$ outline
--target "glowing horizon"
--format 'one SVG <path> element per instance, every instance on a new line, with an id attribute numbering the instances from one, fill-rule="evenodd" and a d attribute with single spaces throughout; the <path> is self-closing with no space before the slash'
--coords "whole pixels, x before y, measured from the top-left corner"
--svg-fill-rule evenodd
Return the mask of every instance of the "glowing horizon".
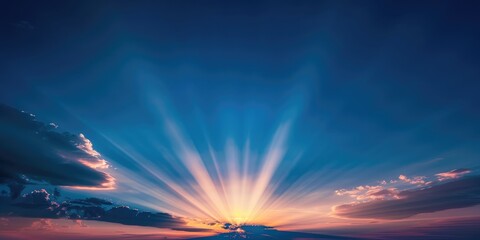
<path id="1" fill-rule="evenodd" d="M 243 145 L 243 149 L 234 143 L 233 139 L 226 140 L 224 149 L 217 150 L 206 140 L 208 147 L 208 155 L 199 153 L 190 139 L 186 138 L 175 122 L 169 118 L 163 107 L 159 107 L 159 114 L 163 120 L 159 120 L 173 143 L 174 149 L 171 153 L 165 154 L 161 157 L 177 158 L 169 161 L 173 164 L 182 163 L 182 173 L 187 177 L 192 177 L 195 182 L 185 182 L 172 179 L 160 169 L 154 166 L 152 161 L 130 152 L 111 140 L 109 141 L 139 164 L 159 181 L 168 186 L 168 193 L 164 190 L 157 190 L 163 193 L 156 199 L 174 208 L 184 209 L 180 212 L 167 211 L 173 215 L 221 223 L 230 223 L 238 225 L 247 224 L 267 224 L 269 219 L 262 216 L 262 212 L 269 211 L 269 204 L 282 205 L 282 196 L 273 196 L 274 186 L 280 184 L 272 179 L 279 165 L 284 159 L 288 134 L 293 120 L 291 119 L 279 124 L 265 150 L 255 155 L 251 152 L 248 138 Z M 158 210 L 164 211 L 172 208 L 162 208 L 154 207 L 153 203 L 148 203 L 148 207 Z M 140 182 L 145 185 L 145 179 L 140 178 L 135 188 L 141 189 Z M 208 162 L 214 165 L 209 169 L 205 166 Z M 140 205 L 146 205 L 143 201 Z M 182 211 L 187 211 L 188 215 Z M 192 212 L 197 214 L 192 216 Z"/>

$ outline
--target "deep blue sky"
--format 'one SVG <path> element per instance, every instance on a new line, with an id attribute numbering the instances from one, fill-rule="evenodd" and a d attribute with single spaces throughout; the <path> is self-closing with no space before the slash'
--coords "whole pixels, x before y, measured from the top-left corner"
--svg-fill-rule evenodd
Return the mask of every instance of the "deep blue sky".
<path id="1" fill-rule="evenodd" d="M 429 175 L 458 168 L 478 169 L 480 154 L 480 60 L 479 2 L 473 1 L 169 1 L 51 1 L 11 1 L 0 4 L 0 102 L 36 114 L 39 120 L 58 123 L 61 129 L 84 134 L 94 143 L 95 149 L 117 166 L 134 167 L 134 163 L 112 146 L 105 138 L 126 144 L 151 160 L 159 157 L 158 152 L 150 149 L 158 143 L 167 145 L 168 136 L 159 134 L 159 117 L 152 96 L 166 102 L 169 112 L 197 146 L 200 153 L 208 152 L 205 140 L 205 133 L 216 148 L 223 148 L 226 138 L 231 137 L 240 145 L 249 137 L 258 152 L 266 147 L 279 123 L 290 118 L 294 119 L 288 142 L 288 159 L 293 159 L 296 152 L 305 152 L 299 163 L 288 175 L 284 187 L 308 173 L 316 173 L 323 182 L 309 187 L 318 188 L 326 184 L 331 190 L 370 183 L 404 174 L 415 175 Z M 158 159 L 159 166 L 167 164 Z"/>
<path id="2" fill-rule="evenodd" d="M 65 128 L 71 123 L 59 115 L 56 104 L 61 104 L 83 119 L 94 121 L 100 127 L 132 125 L 149 126 L 149 118 L 143 106 L 142 91 L 137 83 L 145 79 L 163 87 L 179 113 L 187 120 L 195 104 L 210 122 L 221 121 L 215 114 L 237 114 L 245 116 L 248 111 L 264 124 L 275 120 L 296 90 L 305 97 L 300 126 L 305 131 L 319 135 L 351 151 L 358 151 L 380 143 L 390 136 L 410 130 L 417 131 L 409 140 L 394 147 L 395 155 L 418 150 L 419 145 L 432 157 L 456 146 L 477 146 L 480 132 L 478 104 L 479 48 L 478 14 L 472 5 L 443 1 L 427 2 L 406 1 L 401 4 L 390 2 L 284 2 L 181 2 L 158 1 L 138 3 L 128 1 L 106 2 L 84 1 L 80 3 L 60 1 L 55 4 L 27 1 L 22 4 L 2 3 L 1 76 L 2 82 L 1 99 L 4 103 L 39 114 L 41 119 L 58 122 Z M 401 159 L 407 163 L 415 159 Z"/>

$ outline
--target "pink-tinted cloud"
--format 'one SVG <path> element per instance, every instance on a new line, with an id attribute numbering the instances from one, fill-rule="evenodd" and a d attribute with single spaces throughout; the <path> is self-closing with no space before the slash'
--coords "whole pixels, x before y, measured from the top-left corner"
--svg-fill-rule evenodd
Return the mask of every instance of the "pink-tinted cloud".
<path id="1" fill-rule="evenodd" d="M 427 213 L 450 209 L 468 207 L 480 204 L 480 175 L 468 178 L 463 178 L 453 181 L 438 184 L 427 187 L 419 187 L 415 189 L 405 190 L 398 192 L 398 199 L 390 199 L 386 200 L 382 199 L 371 200 L 366 202 L 358 202 L 336 206 L 334 209 L 334 213 L 339 216 L 351 218 L 386 219 L 400 219 L 405 218 L 422 213 Z"/>
<path id="2" fill-rule="evenodd" d="M 43 219 L 43 218 L 33 222 L 32 223 L 29 227 L 23 229 L 29 231 L 33 230 L 50 231 L 54 229 L 54 225 L 51 219 Z"/>
<path id="3" fill-rule="evenodd" d="M 359 186 L 353 189 L 347 190 L 349 189 L 341 189 L 335 191 L 336 195 L 341 196 L 348 196 L 360 201 L 367 201 L 381 199 L 393 199 L 397 198 L 398 189 L 392 187 L 388 188 L 383 185 L 376 185 L 372 186 L 366 185 L 364 186 Z"/>
<path id="4" fill-rule="evenodd" d="M 81 132 L 78 136 L 78 142 L 75 144 L 77 148 L 81 150 L 87 154 L 87 158 L 79 158 L 79 161 L 87 166 L 88 166 L 95 169 L 99 168 L 101 169 L 105 169 L 109 167 L 109 165 L 106 160 L 105 161 L 97 151 L 93 149 L 93 145 L 91 141 L 84 136 Z"/>
<path id="5" fill-rule="evenodd" d="M 403 182 L 415 185 L 419 185 L 419 186 L 431 184 L 433 182 L 429 181 L 426 181 L 426 177 L 424 176 L 415 176 L 411 178 L 406 177 L 408 176 L 403 175 L 399 175 L 398 179 Z"/>
<path id="6" fill-rule="evenodd" d="M 339 196 L 348 196 L 362 202 L 366 202 L 374 200 L 379 200 L 398 199 L 399 197 L 398 193 L 402 190 L 410 189 L 404 186 L 406 185 L 401 183 L 407 183 L 413 185 L 417 187 L 424 187 L 429 186 L 436 183 L 438 181 L 434 180 L 430 181 L 426 176 L 420 176 L 408 177 L 402 173 L 397 179 L 388 180 L 380 180 L 378 185 L 364 185 L 358 186 L 352 189 L 340 189 L 335 191 L 335 194 Z M 440 182 L 441 181 L 452 179 L 456 179 L 461 177 L 471 172 L 469 169 L 461 168 L 442 173 L 434 174 Z"/>
<path id="7" fill-rule="evenodd" d="M 461 169 L 456 169 L 446 172 L 436 174 L 437 178 L 439 181 L 443 181 L 451 179 L 456 179 L 461 177 L 471 172 L 471 170 L 463 168 L 459 168 Z"/>

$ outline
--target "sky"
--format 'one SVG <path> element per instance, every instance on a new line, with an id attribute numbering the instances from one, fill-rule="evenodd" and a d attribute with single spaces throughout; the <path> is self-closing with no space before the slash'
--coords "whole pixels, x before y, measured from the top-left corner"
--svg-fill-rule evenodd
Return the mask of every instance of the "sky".
<path id="1" fill-rule="evenodd" d="M 104 1 L 13 1 L 0 4 L 0 239 L 226 239 L 472 239 L 480 234 L 477 226 L 480 222 L 480 97 L 479 3 L 475 1 Z"/>

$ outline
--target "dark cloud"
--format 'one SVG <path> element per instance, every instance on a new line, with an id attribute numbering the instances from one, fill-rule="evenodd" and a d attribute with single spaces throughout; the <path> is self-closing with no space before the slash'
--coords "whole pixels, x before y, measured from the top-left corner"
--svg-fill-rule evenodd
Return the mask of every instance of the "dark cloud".
<path id="1" fill-rule="evenodd" d="M 45 190 L 43 189 L 39 190 L 35 190 L 30 193 L 26 194 L 22 197 L 17 200 L 19 201 L 16 201 L 15 205 L 21 206 L 27 208 L 47 208 L 54 205 L 58 205 L 50 200 L 50 194 Z"/>
<path id="2" fill-rule="evenodd" d="M 406 190 L 398 193 L 399 199 L 389 200 L 376 200 L 368 202 L 348 204 L 336 206 L 334 210 L 336 215 L 344 217 L 355 218 L 392 219 L 400 219 L 405 218 L 422 213 L 427 213 L 456 208 L 461 208 L 468 207 L 480 204 L 480 176 L 474 176 L 446 183 L 440 183 L 431 187 L 412 190 Z"/>
<path id="3" fill-rule="evenodd" d="M 239 227 L 230 223 L 226 223 L 224 224 L 223 224 L 222 228 L 228 230 L 235 230 Z"/>
<path id="4" fill-rule="evenodd" d="M 213 232 L 213 230 L 212 229 L 198 228 L 189 228 L 185 227 L 183 228 L 172 228 L 172 230 L 188 232 Z"/>
<path id="5" fill-rule="evenodd" d="M 113 178 L 101 170 L 108 167 L 107 163 L 93 147 L 92 143 L 82 134 L 59 133 L 55 124 L 46 124 L 36 120 L 35 116 L 4 105 L 0 105 L 0 163 L 2 167 L 0 171 L 0 183 L 8 184 L 10 191 L 10 196 L 0 196 L 0 216 L 15 217 L 48 218 L 62 218 L 78 220 L 91 220 L 139 226 L 166 228 L 186 228 L 184 220 L 165 213 L 142 211 L 125 206 L 118 206 L 109 201 L 93 197 L 62 202 L 57 202 L 60 194 L 57 190 L 53 196 L 43 189 L 33 191 L 27 194 L 21 195 L 25 184 L 42 182 L 46 182 L 53 185 L 103 189 L 112 187 Z"/>
<path id="6" fill-rule="evenodd" d="M 55 131 L 57 125 L 47 124 L 37 121 L 34 115 L 0 104 L 0 166 L 0 183 L 35 181 L 47 182 L 54 185 L 67 186 L 76 186 L 98 188 L 111 188 L 113 184 L 113 178 L 105 172 L 99 170 L 108 167 L 106 161 L 94 150 L 90 141 L 81 134 L 62 133 Z"/>
<path id="7" fill-rule="evenodd" d="M 46 190 L 43 189 L 39 190 L 35 190 L 30 193 L 25 194 L 15 199 L 10 198 L 6 196 L 0 198 L 0 216 L 15 216 L 39 218 L 56 218 L 60 216 L 62 212 L 58 204 L 50 199 L 50 194 Z"/>
<path id="8" fill-rule="evenodd" d="M 21 193 L 25 188 L 24 182 L 18 183 L 20 182 L 13 181 L 11 183 L 10 181 L 7 185 L 10 190 L 10 195 L 12 199 L 15 199 L 19 197 Z"/>
<path id="9" fill-rule="evenodd" d="M 79 199 L 58 203 L 52 200 L 50 195 L 45 189 L 35 190 L 16 199 L 12 199 L 7 196 L 0 197 L 0 216 L 15 217 L 48 218 L 63 218 L 77 220 L 92 220 L 138 226 L 179 229 L 188 229 L 182 219 L 173 217 L 172 215 L 165 213 L 142 211 L 125 206 L 119 206 L 105 200 L 94 198 Z M 193 230 L 199 231 L 197 228 Z"/>
<path id="10" fill-rule="evenodd" d="M 70 201 L 70 203 L 75 204 L 75 203 L 79 204 L 88 205 L 113 205 L 113 203 L 109 201 L 103 199 L 91 197 L 92 198 L 88 198 L 75 200 Z"/>
<path id="11" fill-rule="evenodd" d="M 165 228 L 170 228 L 181 225 L 184 225 L 184 221 L 174 218 L 169 214 L 165 213 L 161 213 L 143 212 L 136 209 L 132 209 L 127 206 L 117 206 L 119 207 L 114 207 L 104 213 L 106 214 L 99 219 L 104 221 L 129 225 L 143 226 Z"/>

